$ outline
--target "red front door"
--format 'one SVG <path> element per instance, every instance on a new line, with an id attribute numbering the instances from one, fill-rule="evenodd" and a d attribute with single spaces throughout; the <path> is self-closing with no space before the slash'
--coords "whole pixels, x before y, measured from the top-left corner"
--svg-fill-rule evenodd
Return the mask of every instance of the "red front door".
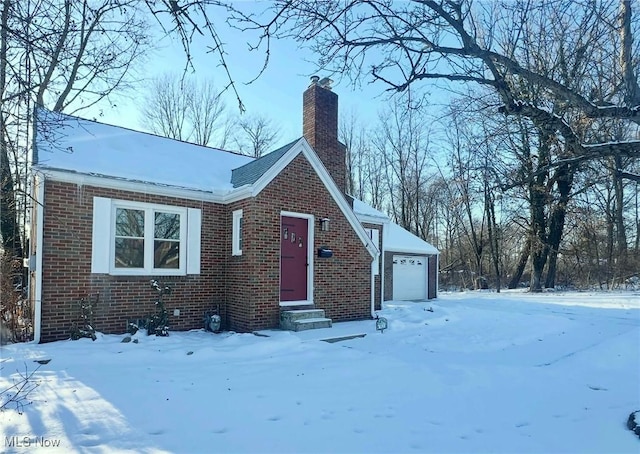
<path id="1" fill-rule="evenodd" d="M 307 300 L 308 262 L 308 220 L 303 218 L 288 217 L 284 216 L 281 219 L 281 240 L 280 301 L 302 301 Z"/>

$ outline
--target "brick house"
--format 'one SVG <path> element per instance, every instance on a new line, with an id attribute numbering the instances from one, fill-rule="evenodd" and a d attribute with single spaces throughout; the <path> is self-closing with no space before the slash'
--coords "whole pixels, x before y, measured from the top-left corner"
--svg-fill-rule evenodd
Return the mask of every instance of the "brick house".
<path id="1" fill-rule="evenodd" d="M 105 333 L 125 333 L 129 322 L 143 318 L 154 311 L 155 294 L 149 284 L 151 278 L 171 286 L 173 292 L 165 299 L 171 330 L 202 328 L 203 313 L 214 310 L 221 315 L 223 329 L 245 332 L 278 327 L 286 309 L 316 308 L 334 322 L 370 318 L 383 297 L 383 234 L 389 223 L 363 222 L 353 207 L 355 202 L 345 195 L 345 147 L 337 139 L 337 95 L 315 77 L 303 96 L 303 137 L 257 159 L 43 110 L 38 110 L 34 146 L 33 186 L 35 205 L 31 223 L 30 296 L 34 302 L 35 340 L 45 342 L 68 338 L 72 324 L 78 319 L 78 302 L 84 298 L 92 298 L 95 329 Z"/>

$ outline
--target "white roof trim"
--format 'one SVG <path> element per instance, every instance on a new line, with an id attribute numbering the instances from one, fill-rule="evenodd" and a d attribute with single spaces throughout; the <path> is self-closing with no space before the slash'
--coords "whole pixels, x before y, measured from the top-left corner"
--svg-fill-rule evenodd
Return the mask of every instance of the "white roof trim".
<path id="1" fill-rule="evenodd" d="M 394 247 L 385 250 L 385 252 L 404 254 L 416 254 L 428 256 L 433 255 L 440 255 L 440 252 L 436 250 L 430 251 L 424 250 L 420 250 L 409 248 L 398 247 Z"/>
<path id="2" fill-rule="evenodd" d="M 249 197 L 253 194 L 250 186 L 243 186 L 232 191 L 201 191 L 173 186 L 156 184 L 147 182 L 128 180 L 114 177 L 91 174 L 86 174 L 64 170 L 50 169 L 45 167 L 33 166 L 34 172 L 49 180 L 68 183 L 141 193 L 192 200 L 224 204 Z"/>
<path id="3" fill-rule="evenodd" d="M 385 225 L 391 222 L 388 218 L 383 218 L 364 214 L 360 214 L 356 213 L 357 218 L 363 223 L 373 224 L 380 225 Z"/>
<path id="4" fill-rule="evenodd" d="M 304 155 L 313 168 L 324 185 L 372 257 L 377 257 L 380 253 L 377 247 L 368 236 L 360 221 L 351 208 L 345 197 L 338 188 L 327 170 L 320 159 L 310 146 L 305 138 L 301 138 L 261 177 L 253 184 L 253 196 L 257 196 L 284 168 L 292 162 L 294 158 L 300 154 Z"/>
<path id="5" fill-rule="evenodd" d="M 216 203 L 227 204 L 250 197 L 255 197 L 298 155 L 303 154 L 314 169 L 322 182 L 372 257 L 377 257 L 380 253 L 377 247 L 370 239 L 360 221 L 353 211 L 342 193 L 338 188 L 321 161 L 305 139 L 301 138 L 269 169 L 252 185 L 245 185 L 230 191 L 201 191 L 173 186 L 150 183 L 94 174 L 87 174 L 71 171 L 47 168 L 46 166 L 34 166 L 34 171 L 46 179 L 68 183 L 163 196 Z"/>

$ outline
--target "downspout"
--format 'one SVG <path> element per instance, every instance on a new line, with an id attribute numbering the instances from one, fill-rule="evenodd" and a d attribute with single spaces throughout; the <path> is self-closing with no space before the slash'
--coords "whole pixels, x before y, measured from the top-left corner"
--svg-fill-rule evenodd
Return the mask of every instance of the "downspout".
<path id="1" fill-rule="evenodd" d="M 42 292 L 42 283 L 43 243 L 44 196 L 44 179 L 40 174 L 35 174 L 34 179 L 36 198 L 35 202 L 36 216 L 36 231 L 35 254 L 35 281 L 34 285 L 35 289 L 34 294 L 34 315 L 33 319 L 34 327 L 34 338 L 33 342 L 37 344 L 40 343 L 41 337 Z M 33 255 L 33 247 L 34 242 L 32 240 L 31 245 L 30 257 Z"/>
<path id="2" fill-rule="evenodd" d="M 375 313 L 375 270 L 374 272 L 375 259 L 376 258 L 372 257 L 371 266 L 371 274 L 370 272 L 371 277 L 370 282 L 371 280 L 371 314 L 372 318 L 375 318 L 376 314 Z"/>

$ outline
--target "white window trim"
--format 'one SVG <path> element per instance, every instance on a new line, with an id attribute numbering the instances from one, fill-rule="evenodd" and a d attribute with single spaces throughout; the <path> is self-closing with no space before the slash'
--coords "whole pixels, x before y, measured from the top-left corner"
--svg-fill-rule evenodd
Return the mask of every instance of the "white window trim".
<path id="1" fill-rule="evenodd" d="M 240 246 L 241 235 L 240 224 L 243 217 L 243 209 L 233 211 L 232 216 L 232 256 L 242 256 L 242 249 Z"/>
<path id="2" fill-rule="evenodd" d="M 111 209 L 111 226 L 109 239 L 110 243 L 110 274 L 115 275 L 153 275 L 172 276 L 186 275 L 186 271 L 187 227 L 187 208 L 155 204 L 117 200 L 112 200 Z M 116 210 L 120 208 L 142 210 L 145 212 L 145 235 L 144 268 L 116 268 L 115 263 L 115 232 Z M 167 213 L 180 214 L 180 250 L 179 255 L 180 267 L 176 269 L 157 269 L 153 267 L 154 230 L 155 222 L 153 219 L 153 213 L 158 211 Z"/>

